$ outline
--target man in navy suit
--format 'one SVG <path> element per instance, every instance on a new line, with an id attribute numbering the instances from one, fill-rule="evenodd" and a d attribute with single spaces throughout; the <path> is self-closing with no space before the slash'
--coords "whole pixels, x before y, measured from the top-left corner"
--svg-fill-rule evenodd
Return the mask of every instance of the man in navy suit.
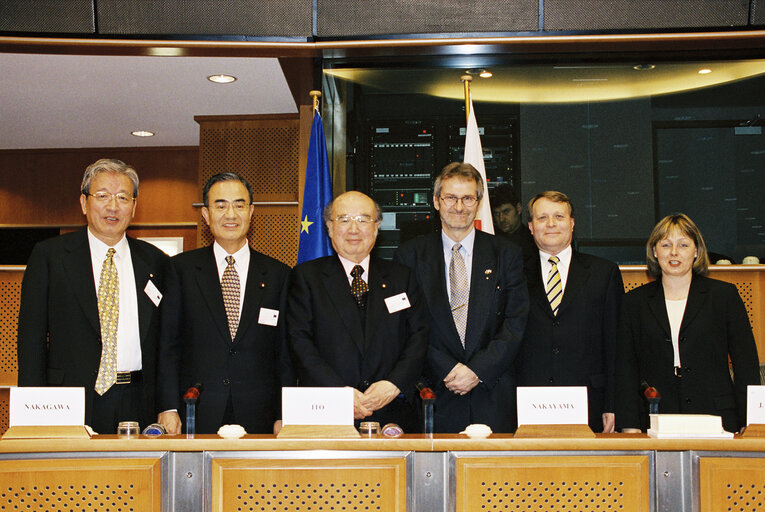
<path id="1" fill-rule="evenodd" d="M 162 298 L 161 270 L 168 257 L 151 244 L 125 236 L 125 232 L 135 213 L 139 182 L 135 169 L 118 160 L 101 159 L 87 167 L 81 184 L 80 206 L 87 219 L 87 228 L 40 242 L 33 250 L 24 273 L 18 328 L 19 385 L 83 387 L 85 391 L 85 422 L 100 434 L 114 434 L 119 421 L 129 420 L 150 423 L 155 415 L 155 379 L 156 351 L 159 322 L 158 307 Z M 107 289 L 115 290 L 111 300 L 115 307 L 107 307 Z M 109 308 L 115 315 L 106 320 Z"/>
<path id="2" fill-rule="evenodd" d="M 181 423 L 178 411 L 183 411 L 182 395 L 190 387 L 200 382 L 204 388 L 196 406 L 196 433 L 215 433 L 223 424 L 240 424 L 249 433 L 271 433 L 279 430 L 281 385 L 291 385 L 293 381 L 284 339 L 283 323 L 289 268 L 281 262 L 259 253 L 248 247 L 247 234 L 254 210 L 251 187 L 247 181 L 233 173 L 221 173 L 210 178 L 204 187 L 202 215 L 215 239 L 213 245 L 180 254 L 171 259 L 168 269 L 161 328 L 158 383 L 159 421 L 172 433 L 181 433 Z"/>
<path id="3" fill-rule="evenodd" d="M 539 251 L 525 260 L 525 269 L 531 302 L 529 315 L 520 355 L 518 359 L 519 386 L 586 386 L 588 394 L 589 424 L 594 431 L 614 432 L 614 375 L 617 326 L 623 289 L 621 274 L 617 265 L 605 259 L 575 251 L 571 247 L 574 225 L 574 214 L 571 202 L 564 193 L 547 191 L 536 195 L 529 203 L 529 226 Z"/>
<path id="4" fill-rule="evenodd" d="M 513 364 L 522 339 L 528 308 L 528 297 L 523 274 L 521 249 L 503 237 L 496 237 L 474 229 L 474 222 L 483 193 L 483 179 L 472 165 L 454 162 L 446 166 L 435 181 L 433 201 L 441 220 L 441 232 L 414 239 L 402 245 L 395 258 L 411 268 L 424 292 L 430 324 L 429 346 L 424 376 L 437 395 L 435 407 L 435 432 L 459 432 L 472 423 L 488 424 L 494 432 L 513 432 L 516 425 L 515 395 L 516 387 Z"/>
<path id="5" fill-rule="evenodd" d="M 413 274 L 403 265 L 370 256 L 382 217 L 380 207 L 363 193 L 352 191 L 339 196 L 325 208 L 324 218 L 333 247 L 338 254 L 298 264 L 293 271 L 288 302 L 287 326 L 289 342 L 300 386 L 354 387 L 354 418 L 358 420 L 398 423 L 406 432 L 420 431 L 415 400 L 416 383 L 421 374 L 427 345 L 427 326 L 423 313 L 422 300 Z"/>

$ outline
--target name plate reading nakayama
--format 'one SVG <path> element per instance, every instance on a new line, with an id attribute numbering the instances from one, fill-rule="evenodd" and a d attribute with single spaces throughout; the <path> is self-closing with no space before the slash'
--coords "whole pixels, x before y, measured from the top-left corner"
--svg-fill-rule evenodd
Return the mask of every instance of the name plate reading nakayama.
<path id="1" fill-rule="evenodd" d="M 85 413 L 85 397 L 84 388 L 80 387 L 11 387 L 9 395 L 9 427 L 20 426 L 79 426 L 84 425 Z"/>
<path id="2" fill-rule="evenodd" d="M 353 388 L 347 387 L 283 387 L 282 392 L 282 420 L 284 425 L 354 425 Z"/>
<path id="3" fill-rule="evenodd" d="M 518 425 L 548 425 L 571 424 L 588 424 L 587 390 L 585 386 L 562 386 L 558 387 L 517 387 Z"/>
<path id="4" fill-rule="evenodd" d="M 747 425 L 754 424 L 765 424 L 765 386 L 757 385 L 747 385 Z"/>

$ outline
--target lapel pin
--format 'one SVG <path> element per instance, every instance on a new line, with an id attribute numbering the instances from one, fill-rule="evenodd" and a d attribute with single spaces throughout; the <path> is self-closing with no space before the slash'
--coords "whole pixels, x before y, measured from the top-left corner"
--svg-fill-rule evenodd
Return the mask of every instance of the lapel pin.
<path id="1" fill-rule="evenodd" d="M 381 285 L 384 290 L 387 286 L 386 283 L 382 283 L 382 285 Z"/>
<path id="2" fill-rule="evenodd" d="M 491 274 L 492 274 L 492 269 L 485 269 L 485 271 L 484 272 L 487 280 L 489 279 Z"/>
<path id="3" fill-rule="evenodd" d="M 149 275 L 150 278 L 153 278 L 154 276 L 151 272 Z"/>
<path id="4" fill-rule="evenodd" d="M 261 284 L 260 282 L 260 286 L 261 288 L 265 288 L 266 284 L 265 286 L 265 283 L 262 282 Z"/>

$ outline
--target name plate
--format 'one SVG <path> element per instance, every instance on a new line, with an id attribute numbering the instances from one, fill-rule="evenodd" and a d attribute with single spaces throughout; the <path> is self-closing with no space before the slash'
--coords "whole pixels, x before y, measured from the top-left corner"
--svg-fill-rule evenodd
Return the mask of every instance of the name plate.
<path id="1" fill-rule="evenodd" d="M 11 387 L 9 394 L 9 427 L 20 426 L 65 426 L 84 425 L 85 413 L 85 397 L 84 388 L 80 387 Z"/>
<path id="2" fill-rule="evenodd" d="M 283 387 L 282 392 L 282 417 L 283 425 L 348 425 L 353 426 L 354 420 L 353 409 L 353 388 L 347 387 Z"/>
<path id="3" fill-rule="evenodd" d="M 765 424 L 765 386 L 757 385 L 747 385 L 747 425 L 754 424 Z"/>
<path id="4" fill-rule="evenodd" d="M 537 425 L 588 424 L 587 388 L 583 386 L 562 386 L 558 387 L 517 387 L 518 425 Z"/>

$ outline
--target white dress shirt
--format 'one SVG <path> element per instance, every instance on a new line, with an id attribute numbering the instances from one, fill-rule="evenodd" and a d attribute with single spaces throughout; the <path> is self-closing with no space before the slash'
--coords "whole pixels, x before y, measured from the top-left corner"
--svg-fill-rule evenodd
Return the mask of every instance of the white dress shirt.
<path id="1" fill-rule="evenodd" d="M 460 241 L 461 247 L 459 251 L 463 258 L 467 275 L 468 289 L 470 289 L 472 270 L 472 260 L 475 237 L 475 227 L 470 232 L 464 239 Z M 447 293 L 447 297 L 451 297 L 450 293 L 449 270 L 452 257 L 452 248 L 457 242 L 448 237 L 442 229 L 441 234 L 445 268 L 445 276 Z"/>
<path id="2" fill-rule="evenodd" d="M 570 245 L 556 255 L 560 261 L 556 264 L 561 278 L 562 292 L 565 293 L 566 284 L 572 256 L 572 249 Z M 539 252 L 540 258 L 542 282 L 546 283 L 548 275 L 553 265 L 548 261 L 552 255 L 540 250 Z"/>
<path id="3" fill-rule="evenodd" d="M 353 262 L 343 257 L 338 254 L 338 257 L 344 269 L 347 280 L 348 278 L 349 285 L 352 284 L 353 278 L 350 274 L 353 268 L 357 265 L 361 265 L 364 271 L 360 277 L 368 284 L 369 282 L 369 270 L 370 256 L 368 255 L 359 263 Z"/>

